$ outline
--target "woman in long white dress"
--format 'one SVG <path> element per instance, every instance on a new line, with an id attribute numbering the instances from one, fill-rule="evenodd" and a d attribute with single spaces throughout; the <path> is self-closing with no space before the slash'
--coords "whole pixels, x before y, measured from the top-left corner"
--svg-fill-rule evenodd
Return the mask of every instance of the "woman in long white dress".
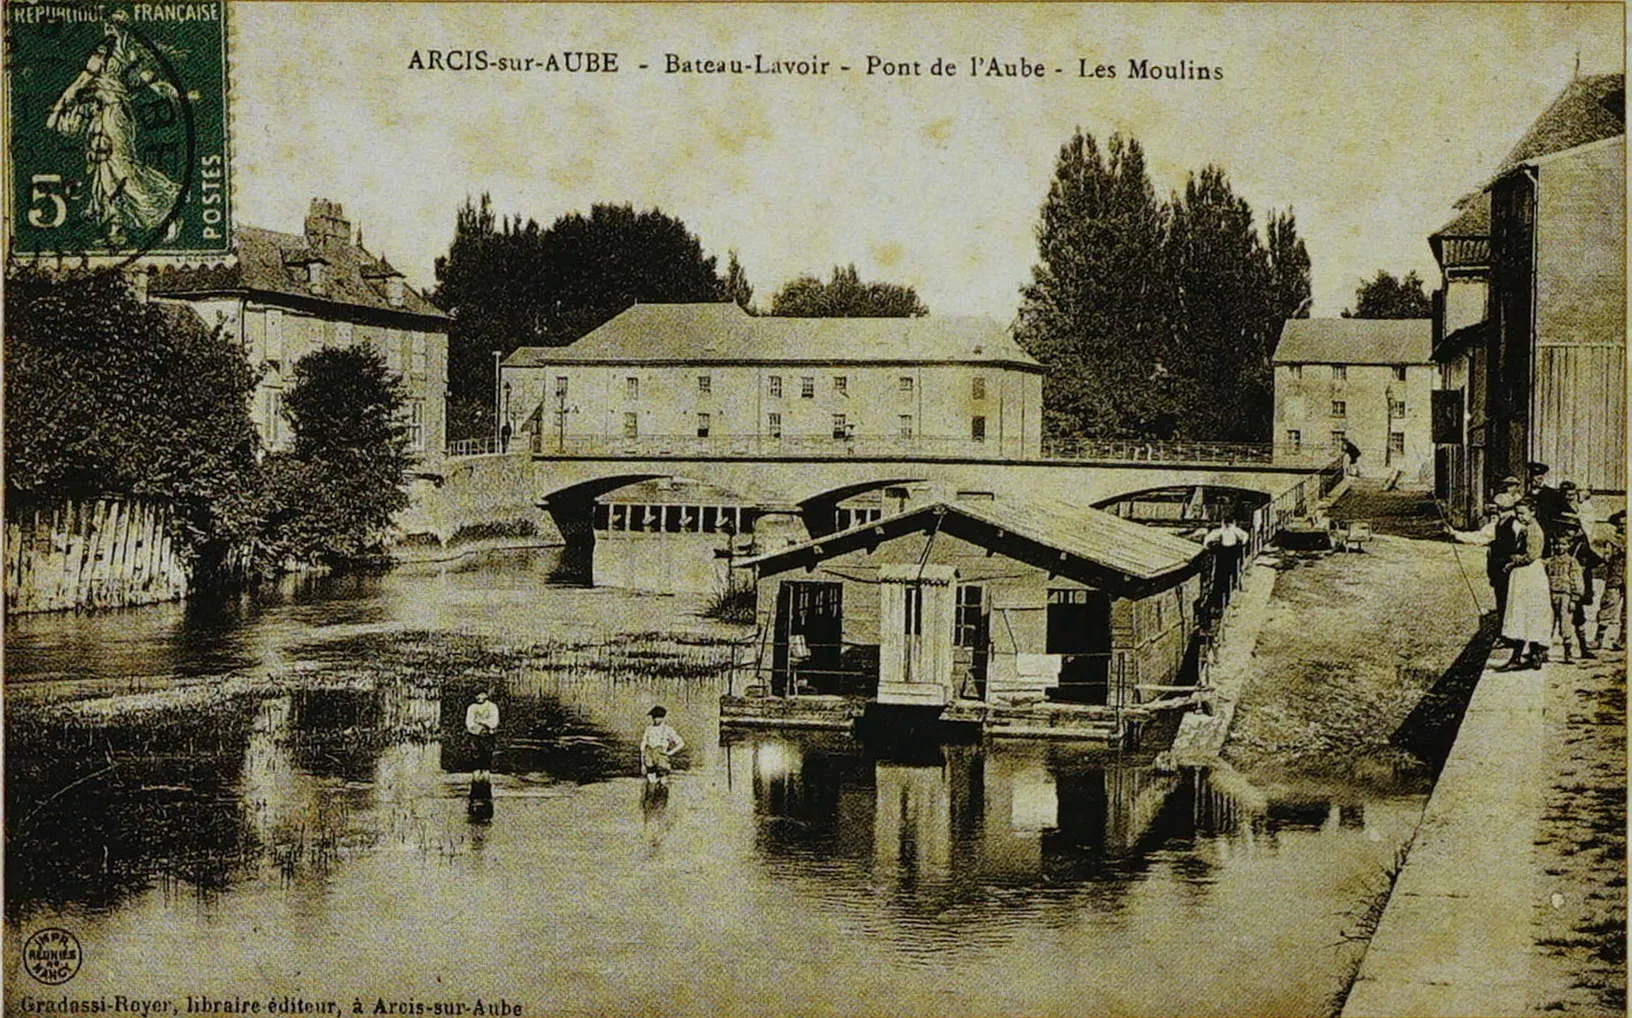
<path id="1" fill-rule="evenodd" d="M 1504 671 L 1539 668 L 1546 660 L 1553 632 L 1553 615 L 1549 583 L 1544 563 L 1545 534 L 1535 515 L 1535 505 L 1526 499 L 1516 507 L 1514 518 L 1503 525 L 1514 528 L 1519 550 L 1509 557 L 1507 601 L 1502 624 L 1502 636 L 1514 644 L 1513 658 L 1501 667 Z"/>

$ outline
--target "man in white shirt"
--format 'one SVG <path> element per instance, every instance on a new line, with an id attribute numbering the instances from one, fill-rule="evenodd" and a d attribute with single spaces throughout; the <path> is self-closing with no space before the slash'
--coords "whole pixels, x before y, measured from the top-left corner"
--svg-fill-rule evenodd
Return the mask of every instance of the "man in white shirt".
<path id="1" fill-rule="evenodd" d="M 1240 587 L 1242 562 L 1250 540 L 1249 534 L 1232 520 L 1226 520 L 1207 533 L 1204 539 L 1204 546 L 1212 550 L 1215 556 L 1214 590 L 1220 607 L 1229 601 L 1231 593 Z"/>
<path id="2" fill-rule="evenodd" d="M 474 702 L 467 707 L 465 722 L 466 731 L 472 736 L 475 747 L 475 758 L 473 768 L 472 780 L 478 782 L 490 781 L 490 772 L 496 741 L 496 732 L 500 719 L 497 704 L 491 701 L 487 692 L 483 691 L 477 694 Z"/>

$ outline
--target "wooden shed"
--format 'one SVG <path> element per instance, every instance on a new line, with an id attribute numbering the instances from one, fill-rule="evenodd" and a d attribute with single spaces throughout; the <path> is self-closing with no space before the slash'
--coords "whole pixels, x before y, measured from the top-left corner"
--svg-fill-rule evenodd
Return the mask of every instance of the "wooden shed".
<path id="1" fill-rule="evenodd" d="M 1153 687 L 1171 684 L 1183 668 L 1205 591 L 1205 549 L 1191 541 L 1094 509 L 1041 500 L 1000 497 L 932 503 L 744 561 L 756 574 L 758 620 L 761 630 L 759 676 L 771 696 L 859 695 L 882 704 L 946 706 L 962 700 L 998 703 L 1044 699 L 1087 704 L 1134 705 L 1156 697 Z"/>

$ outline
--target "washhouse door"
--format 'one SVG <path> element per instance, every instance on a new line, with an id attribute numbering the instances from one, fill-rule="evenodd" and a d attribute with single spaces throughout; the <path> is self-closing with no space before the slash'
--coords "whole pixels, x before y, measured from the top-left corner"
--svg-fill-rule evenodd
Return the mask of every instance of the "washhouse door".
<path id="1" fill-rule="evenodd" d="M 783 581 L 779 588 L 773 653 L 772 688 L 773 695 L 790 695 L 805 689 L 812 692 L 830 689 L 842 678 L 842 583 L 810 581 Z"/>
<path id="2" fill-rule="evenodd" d="M 880 665 L 878 701 L 885 704 L 945 705 L 952 697 L 955 599 L 955 570 L 946 566 L 889 565 L 880 567 Z"/>
<path id="3" fill-rule="evenodd" d="M 1110 597 L 1103 592 L 1083 589 L 1053 589 L 1048 592 L 1046 652 L 1062 656 L 1057 699 L 1098 705 L 1107 703 L 1109 687 L 1108 682 L 1111 650 Z"/>

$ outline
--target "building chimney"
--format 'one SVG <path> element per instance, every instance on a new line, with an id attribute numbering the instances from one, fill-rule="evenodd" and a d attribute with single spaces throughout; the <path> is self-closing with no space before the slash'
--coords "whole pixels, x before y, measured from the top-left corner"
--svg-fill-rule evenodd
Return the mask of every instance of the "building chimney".
<path id="1" fill-rule="evenodd" d="M 346 220 L 341 203 L 315 197 L 311 202 L 305 222 L 305 234 L 310 245 L 315 249 L 321 249 L 330 243 L 349 244 L 352 236 L 351 224 Z"/>

